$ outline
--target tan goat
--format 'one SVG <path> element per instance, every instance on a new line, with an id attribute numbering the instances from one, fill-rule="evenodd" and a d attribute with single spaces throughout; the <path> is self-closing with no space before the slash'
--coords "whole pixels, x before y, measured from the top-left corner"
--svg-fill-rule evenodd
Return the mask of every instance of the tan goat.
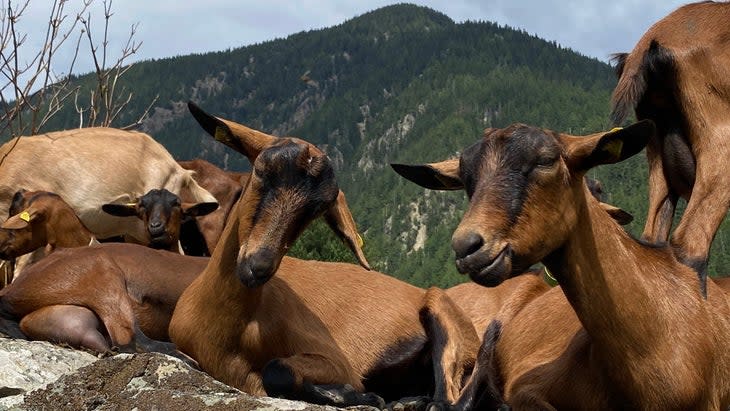
<path id="1" fill-rule="evenodd" d="M 101 210 L 101 204 L 130 202 L 152 189 L 166 189 L 190 202 L 215 202 L 215 198 L 193 180 L 191 171 L 185 170 L 175 161 L 167 150 L 147 134 L 108 128 L 86 128 L 46 133 L 35 136 L 25 136 L 0 146 L 0 216 L 7 215 L 11 200 L 18 188 L 53 192 L 61 196 L 74 210 L 86 227 L 100 239 L 126 234 L 141 243 L 145 240 L 145 228 L 137 218 L 111 216 Z"/>
<path id="2" fill-rule="evenodd" d="M 638 119 L 652 119 L 657 127 L 657 135 L 651 136 L 646 149 L 649 166 L 649 203 L 648 214 L 642 238 L 650 243 L 665 244 L 669 239 L 677 201 L 682 197 L 689 202 L 670 240 L 679 260 L 695 269 L 699 274 L 701 288 L 704 292 L 708 256 L 712 241 L 730 205 L 730 177 L 724 165 L 730 155 L 730 44 L 730 2 L 702 2 L 683 6 L 656 23 L 644 34 L 631 53 L 616 54 L 618 81 L 612 97 L 613 106 L 612 121 L 620 126 L 633 109 Z"/>
<path id="3" fill-rule="evenodd" d="M 253 163 L 253 173 L 225 228 L 206 269 L 185 291 L 178 302 L 170 326 L 170 337 L 180 350 L 194 358 L 204 370 L 219 380 L 247 392 L 341 405 L 367 404 L 383 406 L 381 398 L 363 391 L 372 391 L 386 398 L 414 395 L 432 395 L 439 400 L 453 401 L 458 394 L 464 374 L 471 369 L 479 341 L 469 321 L 440 289 L 423 290 L 390 277 L 349 264 L 306 261 L 282 256 L 310 218 L 322 213 L 355 251 L 359 251 L 359 236 L 334 179 L 334 173 L 326 156 L 314 146 L 298 139 L 279 139 L 230 121 L 210 116 L 193 106 L 192 111 L 205 130 L 250 158 Z M 367 263 L 359 252 L 359 261 L 367 268 Z"/>
<path id="4" fill-rule="evenodd" d="M 597 165 L 615 163 L 639 152 L 655 131 L 652 121 L 643 121 L 619 131 L 576 137 L 519 124 L 486 133 L 483 139 L 463 151 L 460 159 L 405 168 L 405 176 L 424 185 L 449 189 L 465 188 L 471 203 L 452 239 L 459 269 L 477 282 L 494 285 L 542 260 L 562 286 L 562 290 L 579 321 L 570 319 L 570 308 L 562 301 L 557 287 L 532 301 L 501 329 L 499 322 L 492 323 L 485 350 L 479 352 L 479 365 L 492 370 L 491 378 L 471 381 L 480 387 L 465 390 L 455 409 L 467 409 L 496 406 L 494 392 L 503 391 L 506 402 L 515 409 L 568 409 L 725 410 L 730 404 L 730 355 L 724 347 L 730 335 L 730 308 L 726 293 L 712 281 L 708 283 L 706 300 L 696 286 L 696 271 L 677 261 L 669 247 L 648 247 L 631 238 L 590 194 L 582 179 L 586 171 Z"/>

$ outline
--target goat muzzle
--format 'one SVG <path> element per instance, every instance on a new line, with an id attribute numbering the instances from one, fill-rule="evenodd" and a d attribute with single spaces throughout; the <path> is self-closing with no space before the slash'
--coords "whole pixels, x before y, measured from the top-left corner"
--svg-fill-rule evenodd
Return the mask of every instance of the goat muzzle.
<path id="1" fill-rule="evenodd" d="M 496 255 L 491 253 L 489 248 L 482 247 L 471 253 L 460 258 L 457 253 L 456 265 L 459 272 L 463 274 L 468 274 L 475 283 L 488 287 L 492 287 L 498 285 L 511 276 L 512 268 L 513 251 L 510 245 L 506 244 Z"/>
<path id="2" fill-rule="evenodd" d="M 261 249 L 247 256 L 243 259 L 239 261 L 236 267 L 236 274 L 241 282 L 248 288 L 255 288 L 264 284 L 272 277 L 278 268 L 280 260 L 274 252 L 268 249 Z"/>

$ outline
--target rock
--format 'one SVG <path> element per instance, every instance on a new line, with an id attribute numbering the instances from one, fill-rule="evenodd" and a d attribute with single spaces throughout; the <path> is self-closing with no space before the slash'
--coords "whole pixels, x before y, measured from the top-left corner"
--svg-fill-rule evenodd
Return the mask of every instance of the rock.
<path id="1" fill-rule="evenodd" d="M 46 409 L 61 410 L 183 410 L 187 411 L 208 410 L 264 410 L 334 411 L 338 408 L 307 404 L 302 402 L 264 397 L 254 397 L 217 381 L 205 373 L 193 369 L 178 359 L 159 353 L 122 354 L 102 359 L 79 369 L 75 373 L 66 375 L 42 389 L 36 390 L 25 395 L 23 403 L 17 406 L 17 410 L 41 410 Z M 361 407 L 356 409 L 370 409 Z"/>
<path id="2" fill-rule="evenodd" d="M 64 375 L 75 372 L 79 368 L 97 361 L 97 357 L 86 352 L 60 347 L 46 342 L 17 340 L 5 338 L 0 338 L 0 398 L 0 409 L 6 409 L 22 401 L 24 393 L 43 387 Z"/>
<path id="3" fill-rule="evenodd" d="M 0 338 L 0 410 L 99 410 L 178 410 L 193 411 L 202 410 L 335 411 L 339 408 L 273 398 L 251 396 L 216 380 L 205 373 L 192 368 L 178 359 L 159 353 L 122 354 L 101 358 L 83 351 L 60 347 L 46 342 L 33 342 Z M 347 410 L 372 411 L 373 407 L 351 407 Z"/>

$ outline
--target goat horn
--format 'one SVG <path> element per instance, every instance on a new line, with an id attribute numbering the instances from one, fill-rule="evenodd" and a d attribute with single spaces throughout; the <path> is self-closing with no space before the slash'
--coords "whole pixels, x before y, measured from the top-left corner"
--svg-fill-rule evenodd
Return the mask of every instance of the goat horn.
<path id="1" fill-rule="evenodd" d="M 218 141 L 226 145 L 247 157 L 252 164 L 262 150 L 272 145 L 279 138 L 256 130 L 230 120 L 223 119 L 209 114 L 192 102 L 188 102 L 188 107 L 191 113 L 205 131 L 212 136 Z"/>

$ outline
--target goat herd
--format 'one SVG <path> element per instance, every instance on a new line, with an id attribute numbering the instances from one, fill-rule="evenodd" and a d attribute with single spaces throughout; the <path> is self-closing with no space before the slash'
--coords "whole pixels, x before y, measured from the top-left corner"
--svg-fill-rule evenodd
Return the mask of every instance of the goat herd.
<path id="1" fill-rule="evenodd" d="M 684 6 L 650 28 L 631 53 L 617 55 L 619 80 L 613 95 L 613 122 L 620 126 L 633 111 L 639 122 L 609 131 L 578 137 L 521 124 L 487 131 L 457 158 L 421 165 L 392 164 L 398 174 L 428 189 L 465 191 L 470 203 L 452 239 L 457 269 L 474 280 L 448 289 L 422 289 L 369 269 L 354 220 L 326 155 L 312 144 L 296 138 L 278 138 L 209 114 L 190 102 L 190 112 L 206 132 L 251 160 L 252 172 L 233 175 L 202 161 L 179 162 L 146 134 L 103 128 L 62 131 L 14 140 L 0 147 L 0 213 L 9 216 L 0 229 L 0 258 L 15 261 L 12 282 L 0 291 L 0 332 L 15 338 L 47 340 L 98 351 L 156 351 L 170 354 L 245 392 L 340 406 L 367 405 L 383 408 L 407 397 L 414 407 L 435 410 L 529 409 L 590 410 L 608 409 L 721 410 L 730 406 L 730 337 L 730 283 L 706 277 L 710 245 L 730 203 L 730 176 L 721 164 L 730 153 L 730 3 L 703 2 Z M 617 223 L 628 214 L 593 197 L 584 180 L 590 168 L 622 161 L 646 148 L 649 162 L 649 214 L 641 242 L 630 237 Z M 353 252 L 360 265 L 302 260 L 284 255 L 305 227 L 320 215 Z M 678 199 L 688 199 L 686 211 L 669 238 Z M 561 284 L 551 288 L 542 279 L 542 270 L 530 270 L 540 262 Z M 99 243 L 96 238 L 126 240 Z"/>

